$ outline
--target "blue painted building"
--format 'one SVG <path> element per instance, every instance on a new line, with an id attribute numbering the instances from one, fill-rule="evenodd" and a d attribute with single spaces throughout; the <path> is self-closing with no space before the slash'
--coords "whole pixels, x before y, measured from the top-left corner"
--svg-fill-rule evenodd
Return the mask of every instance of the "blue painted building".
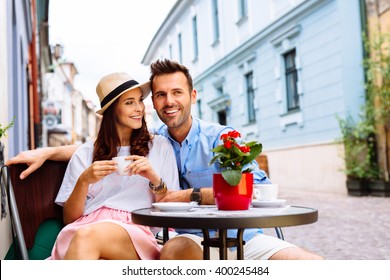
<path id="1" fill-rule="evenodd" d="M 263 153 L 268 156 L 269 176 L 281 188 L 346 193 L 343 154 L 343 146 L 335 142 L 341 135 L 336 116 L 344 117 L 349 114 L 356 118 L 364 99 L 364 85 L 362 27 L 365 23 L 361 11 L 365 1 L 353 0 L 193 0 L 184 1 L 178 0 L 152 40 L 142 62 L 147 65 L 158 58 L 169 58 L 177 60 L 188 67 L 193 76 L 198 95 L 196 104 L 193 108 L 193 114 L 205 120 L 231 125 L 241 132 L 246 140 L 257 139 L 263 143 Z"/>
<path id="2" fill-rule="evenodd" d="M 31 1 L 23 0 L 7 0 L 1 2 L 0 10 L 1 16 L 0 25 L 1 37 L 0 50 L 1 72 L 0 79 L 1 117 L 0 121 L 4 124 L 9 123 L 15 116 L 15 123 L 8 134 L 8 138 L 2 140 L 7 141 L 6 159 L 10 155 L 12 156 L 24 150 L 35 148 L 39 146 L 41 121 L 40 114 L 40 103 L 41 85 L 40 72 L 45 72 L 47 67 L 51 63 L 50 56 L 50 49 L 48 43 L 48 0 L 35 0 Z"/>
<path id="3" fill-rule="evenodd" d="M 15 116 L 13 127 L 8 131 L 7 136 L 1 139 L 5 147 L 4 154 L 5 160 L 21 151 L 35 148 L 39 145 L 40 137 L 40 109 L 41 77 L 39 73 L 44 72 L 50 63 L 50 49 L 48 43 L 48 0 L 6 0 L 0 2 L 0 124 L 5 125 L 11 122 Z M 9 215 L 0 221 L 0 258 L 4 257 L 12 241 L 12 233 Z"/>

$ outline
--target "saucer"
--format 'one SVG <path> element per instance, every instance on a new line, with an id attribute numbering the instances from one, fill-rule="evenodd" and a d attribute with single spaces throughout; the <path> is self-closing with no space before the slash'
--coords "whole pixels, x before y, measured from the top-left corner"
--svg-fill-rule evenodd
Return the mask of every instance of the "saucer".
<path id="1" fill-rule="evenodd" d="M 276 199 L 278 200 L 271 201 L 253 200 L 252 201 L 252 206 L 255 207 L 278 207 L 282 205 L 286 202 L 286 199 Z"/>
<path id="2" fill-rule="evenodd" d="M 188 211 L 188 210 L 197 206 L 197 203 L 192 202 L 188 203 L 184 202 L 161 202 L 159 203 L 152 203 L 152 206 L 162 211 Z"/>

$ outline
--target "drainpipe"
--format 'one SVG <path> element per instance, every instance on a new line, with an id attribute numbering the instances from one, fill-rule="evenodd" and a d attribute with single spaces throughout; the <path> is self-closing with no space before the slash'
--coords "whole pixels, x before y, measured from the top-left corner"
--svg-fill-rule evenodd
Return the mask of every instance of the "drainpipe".
<path id="1" fill-rule="evenodd" d="M 366 0 L 359 0 L 360 18 L 361 26 L 361 30 L 364 35 L 367 39 L 368 37 L 368 30 L 367 21 L 368 23 L 367 17 Z M 364 43 L 363 38 L 362 36 L 363 55 L 363 59 L 365 60 L 368 58 L 369 54 L 366 49 Z M 367 80 L 367 77 L 365 69 L 364 71 L 364 82 L 368 81 Z"/>

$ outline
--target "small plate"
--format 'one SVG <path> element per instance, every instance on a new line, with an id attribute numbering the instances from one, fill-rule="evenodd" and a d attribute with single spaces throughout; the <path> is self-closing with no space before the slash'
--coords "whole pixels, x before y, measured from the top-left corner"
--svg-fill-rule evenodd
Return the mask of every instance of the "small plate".
<path id="1" fill-rule="evenodd" d="M 162 211 L 188 211 L 188 210 L 197 206 L 197 203 L 192 202 L 188 203 L 184 202 L 162 202 L 158 203 L 152 203 L 152 206 L 157 208 Z"/>
<path id="2" fill-rule="evenodd" d="M 283 205 L 286 201 L 286 199 L 276 199 L 278 200 L 270 201 L 252 200 L 252 206 L 257 207 L 277 207 Z"/>

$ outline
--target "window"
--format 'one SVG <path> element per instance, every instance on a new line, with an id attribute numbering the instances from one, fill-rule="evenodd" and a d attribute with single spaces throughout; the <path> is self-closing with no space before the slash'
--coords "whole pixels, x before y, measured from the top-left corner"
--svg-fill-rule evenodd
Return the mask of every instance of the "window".
<path id="1" fill-rule="evenodd" d="M 183 63 L 182 58 L 182 36 L 180 32 L 178 35 L 178 42 L 179 58 L 179 62 L 182 63 Z"/>
<path id="2" fill-rule="evenodd" d="M 197 104 L 198 114 L 198 118 L 202 119 L 202 106 L 201 99 L 197 99 Z"/>
<path id="3" fill-rule="evenodd" d="M 215 97 L 210 101 L 206 104 L 213 110 L 213 119 L 216 119 L 217 122 L 225 126 L 228 122 L 230 107 L 230 98 L 229 94 L 225 92 L 226 89 L 224 88 L 225 82 L 225 77 L 217 73 L 213 79 L 213 86 L 215 90 L 214 94 L 211 94 Z"/>
<path id="4" fill-rule="evenodd" d="M 220 34 L 219 27 L 219 21 L 218 16 L 219 18 L 218 11 L 218 0 L 212 0 L 212 4 L 213 22 L 213 27 L 214 43 L 218 41 L 219 39 Z"/>
<path id="5" fill-rule="evenodd" d="M 218 111 L 217 110 L 218 123 L 222 125 L 226 125 L 227 123 L 227 117 L 226 106 L 224 106 L 221 104 L 220 103 L 220 107 Z M 217 94 L 219 97 L 220 99 L 224 94 L 224 90 L 222 85 L 216 88 Z M 222 108 L 224 109 L 221 109 Z"/>
<path id="6" fill-rule="evenodd" d="M 170 43 L 169 48 L 169 56 L 172 61 L 173 58 L 172 46 Z"/>
<path id="7" fill-rule="evenodd" d="M 226 110 L 222 110 L 218 112 L 218 123 L 222 125 L 227 125 L 227 117 Z"/>
<path id="8" fill-rule="evenodd" d="M 193 41 L 194 55 L 194 59 L 195 61 L 198 57 L 198 43 L 197 26 L 197 18 L 195 15 L 192 20 L 193 28 Z"/>
<path id="9" fill-rule="evenodd" d="M 216 88 L 217 92 L 218 95 L 221 96 L 224 94 L 223 90 L 223 86 L 220 86 Z"/>
<path id="10" fill-rule="evenodd" d="M 291 111 L 294 110 L 299 109 L 299 97 L 298 93 L 297 86 L 298 79 L 296 66 L 295 61 L 296 53 L 295 49 L 289 52 L 285 54 L 284 53 L 285 73 L 286 87 L 287 111 Z"/>
<path id="11" fill-rule="evenodd" d="M 280 117 L 280 125 L 282 130 L 286 130 L 289 125 L 297 124 L 300 128 L 304 126 L 304 117 L 301 108 L 304 92 L 302 81 L 299 78 L 301 74 L 302 68 L 300 61 L 299 52 L 297 46 L 297 42 L 299 41 L 301 26 L 294 23 L 285 28 L 282 32 L 275 34 L 270 41 L 278 55 L 278 60 L 275 66 L 275 77 L 276 79 L 275 96 L 278 103 L 278 109 Z"/>
<path id="12" fill-rule="evenodd" d="M 238 0 L 238 4 L 239 18 L 240 19 L 247 17 L 247 0 Z"/>
<path id="13" fill-rule="evenodd" d="M 254 100 L 255 100 L 253 84 L 253 72 L 249 72 L 249 73 L 245 75 L 246 85 L 247 98 L 248 110 L 248 122 L 253 122 L 256 120 L 255 111 Z"/>

